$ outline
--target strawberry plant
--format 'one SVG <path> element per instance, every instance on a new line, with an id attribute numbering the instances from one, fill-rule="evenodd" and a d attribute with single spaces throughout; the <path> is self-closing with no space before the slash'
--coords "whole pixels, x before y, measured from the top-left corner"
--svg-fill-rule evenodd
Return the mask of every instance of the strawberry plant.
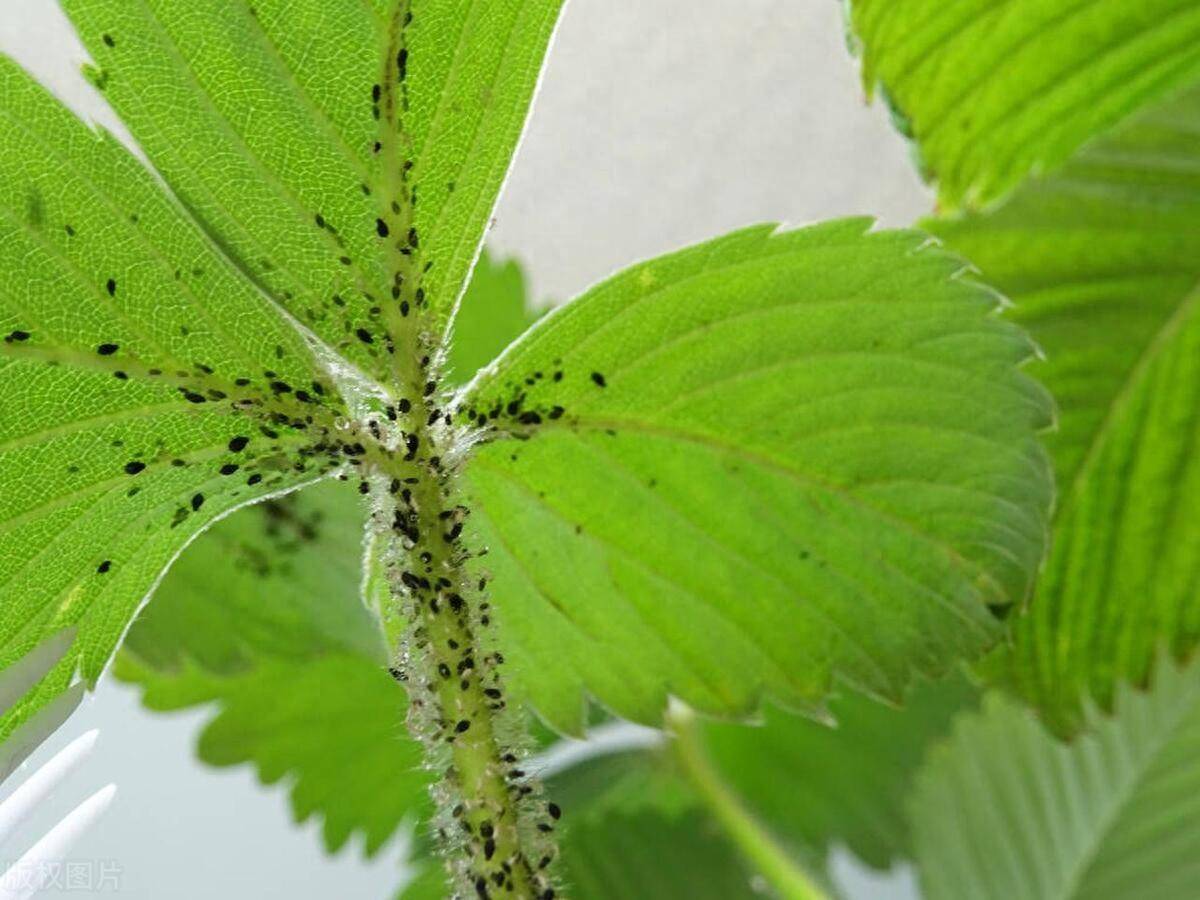
<path id="1" fill-rule="evenodd" d="M 518 270 L 479 255 L 490 215 L 519 139 L 562 3 L 557 0 L 63 1 L 93 59 L 88 75 L 124 120 L 145 158 L 71 115 L 12 62 L 0 59 L 0 597 L 0 665 L 13 665 L 50 639 L 62 656 L 0 720 L 0 734 L 40 735 L 110 664 L 160 710 L 217 701 L 200 753 L 211 764 L 253 762 L 266 782 L 290 775 L 296 816 L 320 815 L 331 852 L 360 832 L 372 852 L 415 815 L 421 873 L 404 897 L 738 896 L 756 885 L 790 899 L 833 895 L 825 856 L 839 842 L 873 865 L 915 858 L 929 897 L 1126 897 L 1152 872 L 1168 896 L 1186 896 L 1195 851 L 1196 703 L 1197 466 L 1197 144 L 1200 10 L 1189 0 L 1003 3 L 853 0 L 848 18 L 869 91 L 881 86 L 941 200 L 924 230 L 878 231 L 865 219 L 747 228 L 626 269 L 533 323 Z M 609 751 L 575 763 L 557 738 L 594 727 L 615 736 Z"/>

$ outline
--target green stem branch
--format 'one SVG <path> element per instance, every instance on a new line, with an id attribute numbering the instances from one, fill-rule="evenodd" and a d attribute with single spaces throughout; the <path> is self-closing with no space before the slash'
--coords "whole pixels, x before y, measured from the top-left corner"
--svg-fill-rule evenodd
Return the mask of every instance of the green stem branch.
<path id="1" fill-rule="evenodd" d="M 667 716 L 667 729 L 673 735 L 672 748 L 680 769 L 705 803 L 710 812 L 757 873 L 767 880 L 779 896 L 788 900 L 830 900 L 766 829 L 745 807 L 741 800 L 724 782 L 709 760 L 701 743 L 693 712 L 682 705 L 673 705 Z"/>

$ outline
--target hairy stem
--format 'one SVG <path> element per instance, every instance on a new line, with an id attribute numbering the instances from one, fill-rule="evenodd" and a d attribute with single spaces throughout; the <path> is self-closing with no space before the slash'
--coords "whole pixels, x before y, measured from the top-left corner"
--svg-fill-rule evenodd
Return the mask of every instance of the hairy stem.
<path id="1" fill-rule="evenodd" d="M 438 402 L 426 361 L 418 360 L 404 378 L 412 398 L 396 416 L 401 443 L 393 452 L 380 447 L 371 451 L 365 488 L 376 496 L 375 526 L 389 535 L 388 576 L 396 612 L 407 625 L 393 672 L 406 686 L 410 700 L 409 730 L 426 745 L 427 763 L 442 779 L 434 789 L 438 810 L 434 828 L 458 896 L 550 899 L 556 896 L 546 871 L 556 853 L 552 840 L 559 808 L 542 799 L 539 786 L 522 771 L 523 724 L 508 711 L 500 667 L 504 659 L 481 640 L 492 622 L 485 581 L 467 571 L 470 554 L 461 537 L 468 513 L 456 492 L 455 442 L 461 439 Z"/>
<path id="2" fill-rule="evenodd" d="M 709 761 L 700 741 L 692 711 L 681 705 L 673 705 L 667 717 L 667 728 L 673 737 L 672 750 L 681 770 L 705 803 L 711 813 L 756 872 L 768 882 L 779 896 L 791 900 L 828 900 L 827 896 L 744 806 L 741 800 L 725 783 Z"/>
<path id="3" fill-rule="evenodd" d="M 381 342 L 368 332 L 363 340 L 381 345 L 391 359 L 393 403 L 378 420 L 366 423 L 373 440 L 364 442 L 364 492 L 374 495 L 374 526 L 387 540 L 386 566 L 395 615 L 406 625 L 392 673 L 408 687 L 410 732 L 425 744 L 427 766 L 441 777 L 434 790 L 438 813 L 433 825 L 457 895 L 464 897 L 514 897 L 523 900 L 552 900 L 555 894 L 545 871 L 555 855 L 552 837 L 559 809 L 541 799 L 539 787 L 521 769 L 523 725 L 507 712 L 498 652 L 488 652 L 482 639 L 490 623 L 485 580 L 476 580 L 466 567 L 471 555 L 461 536 L 468 513 L 456 487 L 459 463 L 468 441 L 453 424 L 438 387 L 442 347 L 432 332 L 440 332 L 421 281 L 434 262 L 426 258 L 416 215 L 418 166 L 409 129 L 410 32 L 416 15 L 413 0 L 393 0 L 387 20 L 386 47 L 371 94 L 380 135 L 374 149 L 380 164 L 375 228 L 389 273 L 387 285 L 375 295 L 386 331 Z"/>

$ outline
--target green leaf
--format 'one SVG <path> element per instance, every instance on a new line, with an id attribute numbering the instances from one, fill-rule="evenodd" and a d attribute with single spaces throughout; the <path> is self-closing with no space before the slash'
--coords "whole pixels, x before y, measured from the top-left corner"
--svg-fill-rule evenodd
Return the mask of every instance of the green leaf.
<path id="1" fill-rule="evenodd" d="M 1023 695 L 1033 701 L 1057 730 L 1069 733 L 1080 725 L 1081 701 L 1088 694 L 1108 706 L 1118 681 L 1145 682 L 1157 652 L 1166 645 L 1181 657 L 1192 652 L 1200 639 L 1200 527 L 1194 513 L 1200 506 L 1200 465 L 1194 452 L 1200 437 L 1200 148 L 1200 89 L 1195 88 L 1143 114 L 1083 152 L 1057 175 L 1033 181 L 991 215 L 932 221 L 928 226 L 983 269 L 983 276 L 1015 300 L 1014 318 L 1032 332 L 1048 357 L 1029 370 L 1053 391 L 1061 406 L 1060 428 L 1050 438 L 1060 489 L 1052 551 L 1028 615 L 1017 623 L 1008 669 Z"/>
<path id="2" fill-rule="evenodd" d="M 761 896 L 736 851 L 709 822 L 684 815 L 673 817 L 659 813 L 628 814 L 615 810 L 603 816 L 574 823 L 565 842 L 563 879 L 567 896 L 598 899 L 620 897 L 686 898 L 690 900 L 720 900 Z"/>
<path id="3" fill-rule="evenodd" d="M 389 366 L 381 331 L 400 344 L 404 325 L 388 301 L 395 273 L 404 271 L 406 297 L 416 297 L 418 283 L 434 327 L 447 325 L 470 271 L 523 125 L 562 0 L 201 0 L 66 0 L 65 7 L 97 65 L 96 81 L 158 170 L 248 276 L 321 338 L 370 372 L 382 375 Z M 354 337 L 359 327 L 379 336 L 368 345 Z M 382 320 L 370 311 L 385 301 Z"/>
<path id="4" fill-rule="evenodd" d="M 986 290 L 959 277 L 961 263 L 914 232 L 866 233 L 869 221 L 849 220 L 783 233 L 756 227 L 629 269 L 545 318 L 472 384 L 461 400 L 466 416 L 497 438 L 473 455 L 465 474 L 476 544 L 489 548 L 483 563 L 504 588 L 495 596 L 499 638 L 519 692 L 560 730 L 579 731 L 585 691 L 626 719 L 658 723 L 669 691 L 697 709 L 723 715 L 749 713 L 764 689 L 791 706 L 816 707 L 838 678 L 865 692 L 898 698 L 916 673 L 937 673 L 992 646 L 1000 630 L 993 614 L 1024 599 L 1042 551 L 1051 479 L 1035 432 L 1049 422 L 1050 404 L 1040 388 L 1016 369 L 1032 351 L 1023 335 L 993 314 L 997 302 Z"/>
<path id="5" fill-rule="evenodd" d="M 0 330 L 0 484 L 0 597 L 0 666 L 9 663 L 64 626 L 75 626 L 76 642 L 57 667 L 0 722 L 4 735 L 68 686 L 76 670 L 93 684 L 137 608 L 165 567 L 201 528 L 242 504 L 320 477 L 335 462 L 308 452 L 315 434 L 330 427 L 342 408 L 300 336 L 255 289 L 238 275 L 138 163 L 117 143 L 81 124 L 8 60 L 0 58 L 0 118 L 5 122 L 0 168 Z M 273 390 L 268 382 L 298 386 L 293 394 Z"/>
<path id="6" fill-rule="evenodd" d="M 359 598 L 363 549 L 363 509 L 354 494 L 335 483 L 329 483 L 253 506 L 214 526 L 174 564 L 150 605 L 141 613 L 125 641 L 122 656 L 136 656 L 142 665 L 161 672 L 184 667 L 189 661 L 214 674 L 242 674 L 264 659 L 301 662 L 325 655 L 357 655 L 377 669 L 386 668 L 387 654 L 377 620 Z"/>
<path id="7" fill-rule="evenodd" d="M 1120 690 L 1114 719 L 1094 721 L 1095 729 L 1072 745 L 1061 744 L 1038 725 L 1028 712 L 997 695 L 987 700 L 983 714 L 962 719 L 948 745 L 934 752 L 919 778 L 913 801 L 915 838 L 922 885 L 929 900 L 947 899 L 1120 900 L 1152 896 L 1158 900 L 1193 898 L 1200 869 L 1200 830 L 1194 826 L 1200 816 L 1200 669 L 1179 670 L 1164 664 L 1151 694 Z"/>
<path id="8" fill-rule="evenodd" d="M 916 687 L 900 710 L 854 694 L 835 698 L 829 703 L 834 724 L 819 723 L 769 707 L 760 727 L 712 723 L 703 727 L 703 741 L 716 769 L 758 818 L 789 845 L 823 861 L 834 844 L 843 844 L 868 865 L 883 869 L 911 855 L 911 838 L 906 806 L 913 779 L 930 746 L 948 734 L 953 717 L 976 704 L 976 690 L 958 677 Z"/>
<path id="9" fill-rule="evenodd" d="M 0 481 L 9 486 L 0 500 L 0 665 L 12 661 L 64 626 L 77 625 L 76 647 L 0 725 L 4 735 L 68 685 L 76 669 L 93 684 L 139 605 L 174 557 L 203 527 L 244 504 L 307 483 L 344 463 L 355 437 L 346 433 L 345 393 L 357 407 L 378 405 L 378 386 L 364 384 L 359 371 L 392 378 L 433 346 L 451 320 L 521 130 L 560 3 L 556 0 L 429 0 L 329 0 L 173 3 L 162 0 L 69 0 L 64 5 L 96 63 L 88 71 L 126 122 L 156 171 L 148 170 L 111 138 L 80 123 L 8 60 L 0 60 L 0 113 L 5 143 L 0 165 L 0 365 Z"/>
<path id="10" fill-rule="evenodd" d="M 326 847 L 333 853 L 356 831 L 363 832 L 367 854 L 375 853 L 405 819 L 426 809 L 429 777 L 421 768 L 422 750 L 402 729 L 407 697 L 387 671 L 387 658 L 378 622 L 361 601 L 362 511 L 353 494 L 332 483 L 251 507 L 212 528 L 176 562 L 151 603 L 134 624 L 116 663 L 116 676 L 142 686 L 144 705 L 155 710 L 173 710 L 216 701 L 220 708 L 200 736 L 199 759 L 217 767 L 252 762 L 264 784 L 288 777 L 295 821 L 321 816 Z"/>
<path id="11" fill-rule="evenodd" d="M 903 132 L 914 140 L 926 176 L 936 183 L 944 209 L 981 206 L 1002 197 L 1028 175 L 1055 169 L 1086 141 L 1146 104 L 1190 82 L 1200 71 L 1200 10 L 1192 0 L 1009 0 L 1003 3 L 992 0 L 850 0 L 850 25 L 863 58 L 863 79 L 868 92 L 881 85 Z"/>
<path id="12" fill-rule="evenodd" d="M 494 260 L 485 247 L 474 269 L 458 315 L 455 321 L 448 365 L 449 381 L 456 385 L 466 382 L 479 370 L 496 358 L 508 345 L 538 319 L 539 313 L 530 307 L 524 274 L 519 264 L 513 258 L 503 262 Z"/>
<path id="13" fill-rule="evenodd" d="M 144 685 L 144 703 L 151 709 L 167 711 L 219 700 L 220 710 L 200 735 L 198 751 L 201 760 L 216 767 L 252 763 L 264 785 L 287 779 L 296 823 L 315 815 L 322 820 L 325 845 L 330 852 L 337 852 L 356 831 L 364 834 L 366 855 L 374 855 L 387 841 L 405 818 L 425 814 L 431 777 L 422 767 L 422 748 L 403 731 L 403 717 L 408 701 L 384 668 L 347 653 L 327 653 L 296 662 L 261 658 L 252 670 L 226 675 L 213 674 L 188 660 L 181 669 L 160 673 L 140 666 L 136 655 L 120 656 L 120 677 Z"/>

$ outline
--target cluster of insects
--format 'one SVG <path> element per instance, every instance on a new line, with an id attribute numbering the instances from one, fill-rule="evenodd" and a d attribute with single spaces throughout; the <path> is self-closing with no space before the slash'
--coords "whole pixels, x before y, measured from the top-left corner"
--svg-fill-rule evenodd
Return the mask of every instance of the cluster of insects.
<path id="1" fill-rule="evenodd" d="M 367 284 L 334 213 L 312 210 L 312 223 L 341 265 L 329 267 L 359 283 L 328 293 L 325 301 L 302 310 L 288 290 L 268 290 L 286 311 L 311 325 L 340 315 L 339 338 L 329 349 L 307 333 L 319 372 L 322 350 L 347 351 L 379 361 L 391 387 L 367 398 L 352 397 L 337 367 L 297 384 L 285 347 L 275 348 L 279 367 L 229 374 L 227 365 L 165 361 L 115 339 L 98 341 L 85 351 L 56 349 L 31 326 L 10 329 L 3 339 L 6 352 L 55 365 L 79 366 L 109 374 L 116 381 L 167 385 L 179 397 L 181 409 L 236 418 L 236 432 L 202 453 L 172 452 L 164 439 L 149 447 L 131 447 L 113 477 L 128 480 L 127 495 L 136 496 L 164 467 L 206 467 L 202 485 L 180 496 L 167 524 L 172 527 L 228 509 L 232 499 L 262 497 L 304 481 L 330 476 L 354 482 L 370 506 L 369 525 L 379 542 L 397 617 L 407 626 L 389 671 L 408 693 L 408 728 L 426 746 L 428 767 L 440 777 L 433 791 L 439 808 L 433 824 L 459 893 L 485 898 L 516 892 L 550 900 L 556 896 L 551 873 L 560 811 L 521 762 L 528 756 L 524 724 L 508 703 L 501 673 L 504 656 L 487 646 L 493 619 L 486 573 L 481 574 L 468 544 L 469 511 L 458 493 L 456 475 L 469 447 L 495 436 L 529 438 L 537 428 L 568 417 L 567 407 L 550 398 L 568 377 L 560 361 L 502 389 L 506 397 L 481 408 L 457 407 L 442 386 L 444 349 L 425 283 L 433 266 L 417 224 L 418 190 L 412 138 L 408 135 L 411 2 L 400 2 L 378 78 L 366 92 L 379 135 L 370 148 L 378 162 L 379 184 L 360 184 L 363 196 L 381 198 L 369 234 L 385 260 L 386 285 Z M 316 523 L 297 518 L 289 500 L 275 495 L 260 506 L 269 533 L 292 546 L 314 538 Z M 101 279 L 96 291 L 117 302 L 132 291 L 119 272 Z M 244 562 L 264 577 L 273 570 L 262 554 L 249 554 Z M 96 565 L 96 576 L 106 576 L 122 562 L 103 557 Z M 608 385 L 602 372 L 579 373 L 597 390 Z M 260 259 L 253 268 L 266 274 L 276 269 L 270 259 Z M 109 75 L 97 68 L 92 81 L 104 90 Z M 102 35 L 106 48 L 118 46 L 113 34 Z M 74 224 L 64 224 L 69 238 L 78 234 Z"/>

